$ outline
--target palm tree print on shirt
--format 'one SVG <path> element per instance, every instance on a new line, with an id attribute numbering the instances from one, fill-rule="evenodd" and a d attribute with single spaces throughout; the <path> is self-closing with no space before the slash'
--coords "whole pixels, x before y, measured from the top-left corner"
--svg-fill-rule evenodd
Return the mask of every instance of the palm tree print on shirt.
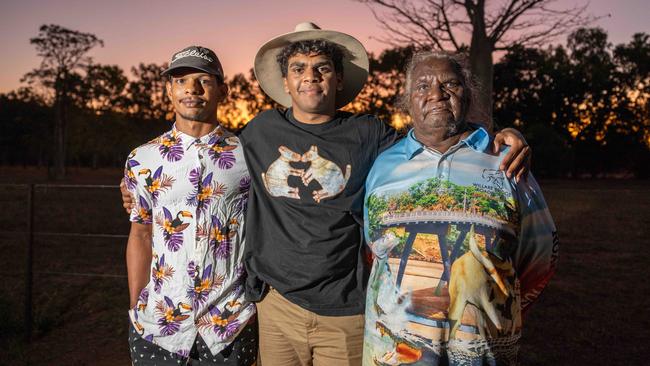
<path id="1" fill-rule="evenodd" d="M 183 236 L 182 231 L 186 229 L 190 224 L 182 221 L 185 218 L 191 218 L 193 217 L 191 213 L 187 211 L 179 211 L 174 218 L 171 213 L 167 208 L 163 207 L 163 215 L 159 214 L 156 218 L 156 224 L 162 229 L 164 242 L 169 250 L 173 252 L 178 251 L 183 244 Z"/>
<path id="2" fill-rule="evenodd" d="M 143 224 L 147 224 L 151 223 L 152 210 L 147 201 L 144 197 L 139 195 L 135 221 L 138 223 Z"/>
<path id="3" fill-rule="evenodd" d="M 132 169 L 140 165 L 140 164 L 137 160 L 133 159 L 135 156 L 136 150 L 134 150 L 128 156 L 125 170 L 124 175 L 125 180 L 125 184 L 128 190 L 132 191 L 136 190 L 137 182 L 135 174 Z"/>
<path id="4" fill-rule="evenodd" d="M 209 238 L 209 246 L 215 257 L 223 259 L 229 257 L 231 253 L 231 239 L 235 236 L 236 230 L 236 226 L 233 228 L 229 226 L 238 225 L 237 219 L 233 219 L 225 225 L 222 222 L 216 215 L 211 215 L 211 226 Z"/>
<path id="5" fill-rule="evenodd" d="M 188 265 L 187 273 L 192 277 L 192 283 L 187 290 L 187 296 L 191 299 L 193 307 L 196 308 L 200 305 L 204 304 L 207 299 L 207 297 L 212 288 L 221 286 L 225 277 L 223 275 L 219 276 L 213 281 L 212 270 L 212 266 L 211 264 L 204 268 L 201 273 L 200 267 L 192 261 Z"/>
<path id="6" fill-rule="evenodd" d="M 236 142 L 234 145 L 229 144 L 228 138 L 224 138 L 219 134 L 214 134 L 208 142 L 209 148 L 208 154 L 211 159 L 213 163 L 217 164 L 220 169 L 230 169 L 236 163 L 236 159 L 232 150 L 237 148 Z"/>
<path id="7" fill-rule="evenodd" d="M 145 186 L 147 190 L 151 193 L 153 203 L 156 205 L 157 200 L 161 192 L 163 192 L 172 187 L 172 185 L 174 182 L 174 178 L 166 174 L 162 173 L 163 167 L 161 166 L 156 169 L 152 176 L 151 170 L 146 168 L 140 170 L 138 174 L 141 175 L 145 175 Z"/>
<path id="8" fill-rule="evenodd" d="M 154 253 L 153 257 L 155 261 L 154 265 L 151 272 L 152 280 L 154 284 L 154 291 L 159 294 L 161 289 L 164 282 L 169 280 L 173 277 L 175 270 L 171 265 L 165 263 L 165 257 L 164 253 L 158 260 L 158 255 Z"/>
<path id="9" fill-rule="evenodd" d="M 168 133 L 160 137 L 159 151 L 162 157 L 171 162 L 174 162 L 179 160 L 183 157 L 184 151 L 182 144 L 182 140 L 176 131 L 177 130 L 173 130 Z"/>
<path id="10" fill-rule="evenodd" d="M 224 194 L 226 189 L 225 185 L 217 182 L 212 182 L 213 173 L 209 173 L 202 181 L 201 176 L 201 168 L 195 168 L 190 171 L 189 180 L 194 187 L 194 191 L 186 198 L 186 203 L 191 206 L 197 207 L 197 219 L 201 215 L 207 206 L 211 203 L 213 199 Z"/>
<path id="11" fill-rule="evenodd" d="M 241 306 L 240 302 L 232 301 L 227 303 L 223 312 L 219 310 L 216 306 L 212 305 L 208 306 L 209 313 L 201 317 L 198 322 L 198 328 L 212 330 L 216 335 L 222 339 L 225 339 L 233 336 L 239 327 L 239 320 L 237 319 Z"/>
<path id="12" fill-rule="evenodd" d="M 157 323 L 160 329 L 160 334 L 164 336 L 169 336 L 174 334 L 179 331 L 181 322 L 189 318 L 189 315 L 183 314 L 183 310 L 188 311 L 192 310 L 192 306 L 179 302 L 176 306 L 168 296 L 164 296 L 164 301 L 162 300 L 157 301 L 156 306 L 156 313 L 159 317 Z"/>
<path id="13" fill-rule="evenodd" d="M 144 311 L 146 308 L 148 301 L 149 295 L 149 291 L 147 287 L 144 287 L 140 293 L 137 302 L 137 310 L 140 311 Z"/>
<path id="14" fill-rule="evenodd" d="M 240 213 L 244 213 L 246 209 L 249 196 L 249 192 L 250 188 L 251 180 L 250 176 L 245 176 L 240 179 L 238 190 L 241 195 L 235 200 L 234 204 L 235 210 L 234 214 L 239 215 Z"/>

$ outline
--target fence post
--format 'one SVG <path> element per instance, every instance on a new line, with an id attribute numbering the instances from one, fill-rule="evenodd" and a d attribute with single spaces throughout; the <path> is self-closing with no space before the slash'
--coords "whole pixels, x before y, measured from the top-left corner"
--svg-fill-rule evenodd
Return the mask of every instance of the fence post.
<path id="1" fill-rule="evenodd" d="M 24 317 L 25 341 L 30 343 L 32 334 L 32 307 L 33 267 L 33 254 L 34 232 L 34 184 L 28 184 L 27 201 L 28 216 L 27 219 L 27 241 L 26 256 L 25 279 Z"/>

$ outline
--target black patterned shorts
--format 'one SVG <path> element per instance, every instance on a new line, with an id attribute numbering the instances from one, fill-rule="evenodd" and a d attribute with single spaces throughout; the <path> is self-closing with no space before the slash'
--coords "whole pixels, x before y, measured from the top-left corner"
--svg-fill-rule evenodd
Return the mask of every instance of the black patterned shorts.
<path id="1" fill-rule="evenodd" d="M 132 362 L 134 366 L 200 365 L 213 366 L 249 366 L 254 364 L 257 359 L 258 347 L 258 328 L 256 319 L 252 319 L 234 340 L 226 348 L 216 355 L 213 355 L 204 341 L 198 334 L 188 359 L 179 355 L 168 351 L 142 338 L 135 330 L 130 324 L 128 343 Z"/>

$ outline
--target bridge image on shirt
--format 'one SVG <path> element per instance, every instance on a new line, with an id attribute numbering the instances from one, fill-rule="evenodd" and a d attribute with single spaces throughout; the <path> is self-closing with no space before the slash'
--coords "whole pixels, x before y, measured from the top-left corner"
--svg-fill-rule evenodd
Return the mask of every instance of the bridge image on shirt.
<path id="1" fill-rule="evenodd" d="M 516 229 L 512 223 L 489 216 L 463 211 L 415 210 L 406 212 L 389 212 L 382 215 L 380 219 L 381 227 L 386 228 L 395 227 L 402 228 L 407 236 L 406 242 L 400 258 L 389 258 L 392 273 L 396 273 L 396 288 L 402 288 L 405 273 L 408 279 L 407 288 L 415 288 L 412 292 L 412 307 L 408 312 L 411 321 L 425 325 L 441 328 L 449 327 L 448 322 L 441 316 L 434 315 L 447 311 L 448 305 L 447 286 L 449 282 L 452 263 L 463 254 L 462 247 L 473 224 L 475 235 L 483 236 L 487 252 L 494 252 L 499 239 L 506 237 L 514 238 Z M 409 260 L 413 250 L 413 245 L 418 234 L 428 234 L 437 236 L 442 263 L 432 263 L 427 261 Z M 448 243 L 449 232 L 452 224 L 460 233 L 453 243 Z M 472 333 L 476 331 L 474 327 L 462 325 L 460 330 Z M 433 281 L 437 281 L 434 291 L 428 286 Z M 435 276 L 442 271 L 441 276 Z"/>

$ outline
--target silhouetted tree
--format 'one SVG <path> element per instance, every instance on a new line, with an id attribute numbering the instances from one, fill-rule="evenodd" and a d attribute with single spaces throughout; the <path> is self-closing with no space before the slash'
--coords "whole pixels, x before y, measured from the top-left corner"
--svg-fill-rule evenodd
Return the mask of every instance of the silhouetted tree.
<path id="1" fill-rule="evenodd" d="M 140 63 L 137 67 L 133 67 L 131 71 L 135 79 L 127 84 L 127 96 L 128 102 L 126 105 L 128 112 L 140 119 L 163 121 L 171 119 L 172 115 L 171 104 L 166 96 L 165 87 L 165 77 L 160 74 L 168 67 L 167 62 L 160 65 L 152 63 L 148 64 Z"/>
<path id="2" fill-rule="evenodd" d="M 569 8 L 555 8 L 552 0 L 509 0 L 490 5 L 484 0 L 356 0 L 368 4 L 376 18 L 386 30 L 389 35 L 383 39 L 396 47 L 411 44 L 419 48 L 430 48 L 460 51 L 468 51 L 472 72 L 484 90 L 477 100 L 483 115 L 469 116 L 474 120 L 487 123 L 491 129 L 493 78 L 493 52 L 507 50 L 514 46 L 541 46 L 572 29 L 590 23 L 594 18 L 583 14 L 587 5 L 576 6 Z M 469 45 L 464 42 L 469 37 Z"/>
<path id="3" fill-rule="evenodd" d="M 243 128 L 251 119 L 264 110 L 279 107 L 279 105 L 264 93 L 261 89 L 251 68 L 248 78 L 242 73 L 237 74 L 230 80 L 225 80 L 229 87 L 229 94 L 227 98 L 219 107 L 218 114 L 220 122 L 233 131 Z"/>
<path id="4" fill-rule="evenodd" d="M 523 131 L 533 146 L 535 170 L 545 176 L 588 173 L 594 175 L 606 172 L 625 171 L 643 173 L 639 163 L 647 160 L 650 144 L 644 137 L 648 128 L 647 99 L 650 94 L 645 83 L 639 81 L 648 79 L 647 67 L 643 75 L 643 67 L 636 67 L 634 62 L 624 62 L 624 57 L 612 52 L 605 32 L 600 28 L 577 29 L 570 35 L 566 49 L 560 46 L 543 49 L 517 47 L 510 50 L 495 67 L 495 119 L 504 125 L 514 125 Z M 642 64 L 650 53 L 641 36 L 637 36 L 629 45 L 619 45 L 616 49 L 619 54 L 625 50 L 630 50 L 634 60 Z"/>
<path id="5" fill-rule="evenodd" d="M 23 79 L 32 84 L 37 82 L 54 91 L 53 101 L 55 109 L 54 138 L 55 149 L 54 154 L 54 175 L 56 179 L 62 179 L 65 175 L 65 164 L 66 160 L 65 151 L 66 110 L 70 91 L 73 87 L 73 83 L 79 79 L 75 74 L 79 70 L 90 63 L 91 59 L 87 55 L 88 51 L 97 46 L 103 46 L 103 42 L 93 34 L 72 30 L 53 24 L 40 26 L 38 37 L 30 38 L 30 43 L 35 46 L 37 53 L 42 59 L 40 67 L 26 74 Z"/>
<path id="6" fill-rule="evenodd" d="M 407 47 L 397 47 L 383 51 L 378 58 L 371 54 L 369 58 L 370 68 L 368 82 L 354 101 L 344 109 L 354 112 L 361 112 L 374 114 L 397 129 L 402 130 L 406 128 L 409 120 L 407 114 L 400 110 L 397 101 L 399 96 L 402 91 L 404 79 L 404 71 L 407 61 L 413 53 L 414 48 L 411 46 Z"/>
<path id="7" fill-rule="evenodd" d="M 122 69 L 115 65 L 111 65 L 89 64 L 85 69 L 85 76 L 80 83 L 77 83 L 77 88 L 71 93 L 75 104 L 78 108 L 90 110 L 98 114 L 106 113 L 110 111 L 119 112 L 124 112 L 128 102 L 125 92 L 128 81 Z"/>

